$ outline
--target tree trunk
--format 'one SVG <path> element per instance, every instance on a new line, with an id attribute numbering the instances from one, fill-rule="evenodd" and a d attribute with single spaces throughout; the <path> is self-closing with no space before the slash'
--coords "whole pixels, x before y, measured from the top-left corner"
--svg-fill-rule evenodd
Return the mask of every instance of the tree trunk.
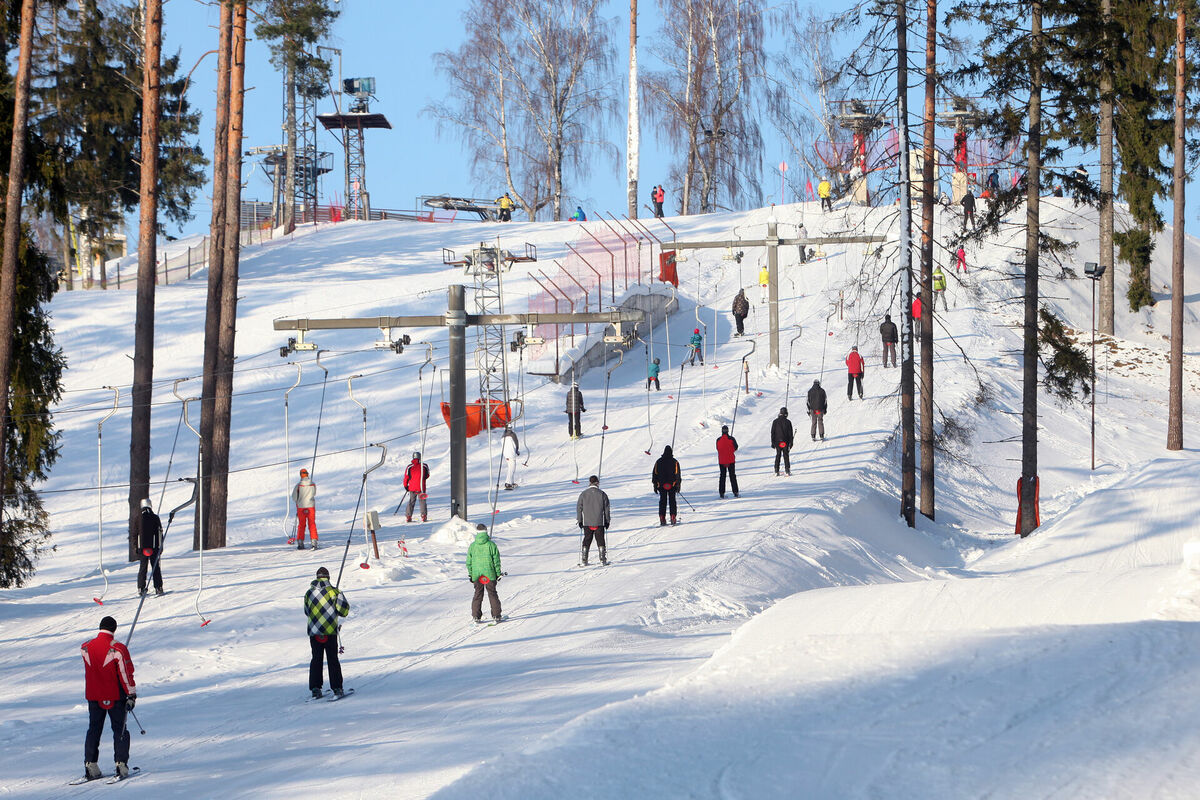
<path id="1" fill-rule="evenodd" d="M 228 478 L 236 324 L 237 291 L 240 247 L 238 210 L 241 198 L 241 152 L 243 125 L 246 21 L 247 9 L 245 0 L 238 0 L 234 8 L 231 68 L 230 73 L 227 150 L 226 161 L 227 173 L 225 204 L 225 243 L 218 352 L 218 370 L 214 403 L 214 419 L 211 449 L 211 479 L 210 502 L 207 508 L 209 537 L 206 541 L 206 549 L 225 546 L 228 493 Z"/>
<path id="2" fill-rule="evenodd" d="M 5 491 L 7 486 L 5 447 L 9 422 L 9 388 L 12 371 L 13 344 L 16 297 L 16 281 L 19 262 L 21 227 L 21 200 L 24 184 L 24 178 L 34 20 L 36 9 L 35 0 L 22 0 L 18 65 L 15 83 L 13 122 L 3 236 L 3 253 L 0 262 L 0 491 Z"/>
<path id="3" fill-rule="evenodd" d="M 921 402 L 921 464 L 920 503 L 921 513 L 929 519 L 935 519 L 935 492 L 933 323 L 934 299 L 932 274 L 934 265 L 934 172 L 937 155 L 935 151 L 937 0 L 927 0 L 927 14 L 924 125 L 922 184 L 921 280 L 922 292 Z"/>
<path id="4" fill-rule="evenodd" d="M 200 501 L 206 510 L 210 507 L 210 485 L 208 478 L 212 473 L 210 444 L 213 430 L 213 403 L 219 366 L 218 351 L 224 256 L 225 224 L 225 195 L 228 176 L 227 152 L 230 58 L 233 13 L 230 3 L 222 3 L 218 34 L 217 97 L 213 159 L 213 201 L 212 206 L 203 364 L 203 382 L 201 408 L 200 447 L 204 454 L 203 463 L 204 472 L 200 482 Z M 198 514 L 194 529 L 193 548 L 200 549 L 202 535 L 208 540 L 207 531 L 201 531 Z"/>
<path id="5" fill-rule="evenodd" d="M 902 474 L 901 513 L 908 527 L 915 527 L 914 398 L 914 382 L 912 320 L 910 311 L 912 302 L 911 183 L 909 176 L 910 141 L 908 119 L 907 25 L 906 0 L 897 0 L 897 80 L 899 129 L 900 222 L 899 249 L 901 274 L 904 288 L 903 297 L 905 308 L 902 312 L 901 418 L 902 440 L 901 468 Z"/>
<path id="6" fill-rule="evenodd" d="M 1040 190 L 1042 58 L 1042 0 L 1034 0 L 1031 4 L 1031 86 L 1029 102 L 1027 189 L 1027 220 L 1025 266 L 1025 293 L 1023 337 L 1022 458 L 1022 489 L 1020 495 L 1020 536 L 1025 537 L 1037 527 L 1037 449 L 1038 339 Z"/>
<path id="7" fill-rule="evenodd" d="M 295 227 L 295 205 L 297 146 L 296 115 L 296 89 L 294 56 L 288 56 L 285 79 L 286 129 L 284 206 L 284 227 L 286 232 L 291 233 Z M 351 218 L 357 219 L 360 211 L 356 204 Z M 349 193 L 345 201 L 349 205 Z M 343 135 L 349 135 L 344 130 Z"/>
<path id="8" fill-rule="evenodd" d="M 637 42 L 637 0 L 630 0 L 630 39 L 627 138 L 627 215 L 632 219 L 638 217 L 638 191 L 640 144 L 640 129 L 638 95 Z"/>
<path id="9" fill-rule="evenodd" d="M 1108 40 L 1106 29 L 1104 54 L 1100 79 L 1100 118 L 1099 135 L 1100 153 L 1099 264 L 1105 269 L 1100 281 L 1100 290 L 1098 328 L 1100 333 L 1113 335 L 1115 331 L 1115 282 L 1113 264 L 1114 248 L 1113 239 L 1114 223 L 1113 190 L 1114 167 L 1113 160 L 1113 76 L 1112 43 Z M 1101 0 L 1102 20 L 1106 26 L 1112 23 L 1112 0 Z"/>
<path id="10" fill-rule="evenodd" d="M 162 0 L 147 0 L 144 21 L 144 48 L 142 93 L 139 238 L 130 450 L 129 524 L 128 561 L 138 560 L 138 535 L 140 531 L 140 500 L 149 496 L 151 441 L 151 411 L 154 356 L 154 326 L 157 254 L 156 246 L 160 91 L 159 76 L 161 56 Z"/>
<path id="11" fill-rule="evenodd" d="M 1177 2 L 1176 19 L 1175 122 L 1174 126 L 1173 171 L 1172 289 L 1167 450 L 1181 450 L 1183 446 L 1183 352 L 1185 197 L 1186 163 L 1185 142 L 1186 110 L 1186 8 L 1184 0 Z"/>

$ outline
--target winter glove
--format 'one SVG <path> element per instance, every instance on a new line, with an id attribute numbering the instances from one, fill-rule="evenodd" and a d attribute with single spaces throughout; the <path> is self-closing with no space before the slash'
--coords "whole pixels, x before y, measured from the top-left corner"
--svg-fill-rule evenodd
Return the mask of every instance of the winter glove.
<path id="1" fill-rule="evenodd" d="M 135 706 L 137 697 L 136 694 L 132 694 L 127 697 L 126 702 L 126 709 L 131 712 Z"/>

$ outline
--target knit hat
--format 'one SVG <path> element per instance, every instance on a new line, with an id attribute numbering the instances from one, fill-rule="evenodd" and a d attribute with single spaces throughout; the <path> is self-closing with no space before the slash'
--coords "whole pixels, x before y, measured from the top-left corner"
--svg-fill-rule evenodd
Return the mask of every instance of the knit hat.
<path id="1" fill-rule="evenodd" d="M 593 475 L 589 477 L 589 485 L 599 485 L 599 479 L 597 475 Z"/>
<path id="2" fill-rule="evenodd" d="M 722 425 L 721 430 L 722 434 L 727 434 L 729 431 L 729 426 L 727 425 Z"/>
<path id="3" fill-rule="evenodd" d="M 328 579 L 330 576 L 328 569 L 325 566 L 319 567 L 316 573 L 316 578 L 320 579 L 323 578 Z"/>
<path id="4" fill-rule="evenodd" d="M 857 351 L 858 350 L 858 346 L 857 345 L 853 345 L 852 348 L 853 351 Z"/>
<path id="5" fill-rule="evenodd" d="M 788 410 L 785 406 L 780 409 L 779 415 L 782 416 L 788 416 Z"/>
<path id="6" fill-rule="evenodd" d="M 104 616 L 100 622 L 99 629 L 111 632 L 115 632 L 117 627 L 117 622 L 112 616 Z"/>

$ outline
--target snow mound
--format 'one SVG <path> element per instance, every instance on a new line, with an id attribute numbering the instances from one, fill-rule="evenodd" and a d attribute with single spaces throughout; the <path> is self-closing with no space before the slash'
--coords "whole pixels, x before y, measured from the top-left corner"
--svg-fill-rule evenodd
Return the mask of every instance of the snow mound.
<path id="1" fill-rule="evenodd" d="M 474 541 L 476 533 L 475 524 L 463 520 L 457 517 L 453 517 L 447 522 L 435 530 L 429 537 L 429 542 L 465 547 Z"/>

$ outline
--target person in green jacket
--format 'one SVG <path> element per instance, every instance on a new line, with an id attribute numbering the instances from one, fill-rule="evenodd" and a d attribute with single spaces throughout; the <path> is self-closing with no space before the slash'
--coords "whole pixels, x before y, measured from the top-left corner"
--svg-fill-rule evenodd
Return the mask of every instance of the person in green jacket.
<path id="1" fill-rule="evenodd" d="M 660 359 L 656 357 L 648 368 L 647 391 L 652 383 L 657 391 L 661 390 L 659 377 L 660 371 Z"/>
<path id="2" fill-rule="evenodd" d="M 945 311 L 949 311 L 945 295 L 946 287 L 946 278 L 940 266 L 935 266 L 933 273 L 933 291 L 934 303 L 933 308 L 936 309 L 937 300 L 940 297 Z"/>
<path id="3" fill-rule="evenodd" d="M 482 600 L 486 589 L 493 621 L 498 622 L 502 620 L 502 610 L 496 587 L 502 573 L 500 556 L 496 546 L 489 536 L 487 526 L 481 523 L 477 527 L 476 539 L 468 548 L 466 562 L 469 578 L 474 585 L 474 594 L 471 607 L 472 618 L 477 622 L 482 621 Z"/>
<path id="4" fill-rule="evenodd" d="M 701 365 L 704 366 L 703 338 L 698 327 L 696 328 L 690 338 L 688 346 L 690 350 L 690 365 L 695 365 L 696 356 L 699 355 Z"/>
<path id="5" fill-rule="evenodd" d="M 330 584 L 330 577 L 327 568 L 321 566 L 304 597 L 304 608 L 308 622 L 307 629 L 310 640 L 311 654 L 309 677 L 310 689 L 315 699 L 322 696 L 323 677 L 322 672 L 323 661 L 328 660 L 330 686 L 336 696 L 343 696 L 343 678 L 338 655 L 338 645 L 339 617 L 345 617 L 349 614 L 350 606 L 343 593 Z"/>

